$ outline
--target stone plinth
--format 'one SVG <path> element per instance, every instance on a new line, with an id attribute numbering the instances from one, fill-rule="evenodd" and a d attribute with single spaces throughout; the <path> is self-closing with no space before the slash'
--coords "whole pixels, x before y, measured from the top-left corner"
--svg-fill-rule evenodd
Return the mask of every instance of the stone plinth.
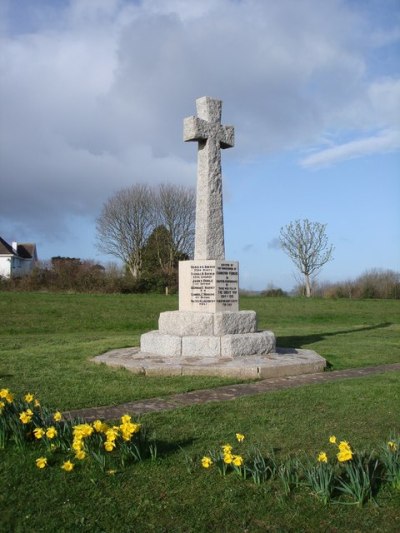
<path id="1" fill-rule="evenodd" d="M 257 332 L 257 324 L 256 313 L 252 311 L 222 312 L 171 311 L 161 313 L 159 319 L 159 329 L 142 335 L 141 340 L 141 351 L 147 353 L 165 357 L 192 357 L 229 358 L 260 354 L 267 354 L 275 349 L 275 337 L 273 333 L 267 331 Z"/>
<path id="2" fill-rule="evenodd" d="M 191 261 L 181 261 L 179 264 L 179 311 L 206 312 L 238 311 L 239 307 L 239 273 L 238 262 L 222 260 L 195 260 Z"/>
<path id="3" fill-rule="evenodd" d="M 185 311 L 171 311 L 161 313 L 159 319 L 159 331 L 161 334 L 182 336 L 208 336 L 213 335 L 218 336 L 222 336 L 230 334 L 236 334 L 253 333 L 257 331 L 257 321 L 255 311 L 222 312 L 212 313 Z"/>
<path id="4" fill-rule="evenodd" d="M 147 333 L 141 336 L 141 344 L 140 349 L 142 353 L 146 353 L 156 356 L 179 358 L 197 357 L 214 358 L 226 358 L 230 359 L 234 358 L 259 354 L 267 354 L 274 351 L 276 347 L 276 341 L 273 332 L 267 331 L 219 335 L 194 334 L 193 330 L 188 329 L 184 335 L 175 335 L 161 332 L 160 330 L 155 330 Z"/>

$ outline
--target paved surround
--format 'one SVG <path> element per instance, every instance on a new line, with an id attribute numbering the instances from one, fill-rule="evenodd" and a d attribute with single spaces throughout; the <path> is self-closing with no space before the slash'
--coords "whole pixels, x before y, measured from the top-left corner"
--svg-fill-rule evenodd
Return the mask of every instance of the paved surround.
<path id="1" fill-rule="evenodd" d="M 314 373 L 323 371 L 326 365 L 326 360 L 312 350 L 298 349 L 275 349 L 275 339 L 272 333 L 266 331 L 241 335 L 209 336 L 178 337 L 171 335 L 161 335 L 157 330 L 141 336 L 141 352 L 138 347 L 118 349 L 113 350 L 93 358 L 93 362 L 110 366 L 125 368 L 133 373 L 149 376 L 161 375 L 166 376 L 195 375 L 229 377 L 241 379 L 261 379 L 273 377 L 281 377 Z M 244 353 L 249 347 L 254 347 L 250 353 L 257 355 L 240 354 L 241 345 L 224 348 L 224 342 L 245 338 Z M 190 345 L 185 354 L 186 340 Z M 162 343 L 158 341 L 157 336 L 164 338 Z M 234 350 L 236 357 L 229 356 Z M 157 349 L 157 353 L 152 352 L 153 347 Z M 221 357 L 221 350 L 226 355 Z M 268 347 L 262 352 L 264 346 Z M 273 345 L 269 342 L 273 339 Z"/>
<path id="2" fill-rule="evenodd" d="M 105 420 L 110 420 L 118 418 L 124 414 L 139 415 L 154 412 L 165 411 L 190 406 L 214 402 L 228 401 L 243 397 L 264 394 L 269 392 L 308 385 L 317 384 L 344 379 L 359 378 L 394 371 L 400 372 L 400 362 L 377 366 L 343 370 L 306 375 L 299 375 L 291 377 L 265 379 L 250 383 L 245 383 L 171 395 L 166 398 L 153 398 L 125 403 L 117 406 L 104 406 L 71 411 L 64 413 L 65 417 L 78 417 L 88 421 L 92 421 L 98 418 Z"/>

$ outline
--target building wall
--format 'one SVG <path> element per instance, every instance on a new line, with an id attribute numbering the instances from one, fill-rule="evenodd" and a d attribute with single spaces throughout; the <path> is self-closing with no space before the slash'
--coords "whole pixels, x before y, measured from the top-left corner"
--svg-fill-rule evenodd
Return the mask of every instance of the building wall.
<path id="1" fill-rule="evenodd" d="M 0 259 L 0 276 L 8 278 L 13 277 L 20 277 L 30 273 L 33 267 L 33 259 L 25 259 L 14 256 L 2 256 Z"/>
<path id="2" fill-rule="evenodd" d="M 25 275 L 31 272 L 33 266 L 33 262 L 32 259 L 25 259 L 14 256 L 13 258 L 12 265 L 12 274 L 11 272 L 12 277 L 20 277 Z"/>
<path id="3" fill-rule="evenodd" d="M 4 257 L 0 257 L 0 276 L 8 278 L 10 277 L 11 267 L 12 257 L 10 256 L 2 256 Z"/>

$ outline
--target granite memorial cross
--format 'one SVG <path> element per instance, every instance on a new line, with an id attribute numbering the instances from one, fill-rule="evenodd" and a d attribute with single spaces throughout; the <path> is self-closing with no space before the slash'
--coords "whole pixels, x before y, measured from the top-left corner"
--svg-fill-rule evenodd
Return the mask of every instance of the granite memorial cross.
<path id="1" fill-rule="evenodd" d="M 179 261 L 179 310 L 161 312 L 158 322 L 158 329 L 141 334 L 139 354 L 136 351 L 128 365 L 133 371 L 150 375 L 215 375 L 248 378 L 282 376 L 321 371 L 325 365 L 325 359 L 301 352 L 298 358 L 292 354 L 285 357 L 275 352 L 276 340 L 273 331 L 258 331 L 255 311 L 239 310 L 239 262 L 225 259 L 221 167 L 221 149 L 234 146 L 234 127 L 221 125 L 222 101 L 208 97 L 196 99 L 197 115 L 184 119 L 184 141 L 198 141 L 198 157 L 195 250 L 194 260 Z"/>
<path id="2" fill-rule="evenodd" d="M 141 336 L 141 353 L 171 358 L 232 358 L 250 355 L 271 353 L 275 347 L 275 335 L 269 331 L 257 331 L 256 313 L 252 311 L 239 311 L 239 262 L 225 259 L 222 192 L 221 149 L 232 147 L 234 143 L 234 127 L 221 125 L 222 101 L 208 97 L 196 99 L 197 115 L 184 119 L 184 141 L 198 141 L 197 197 L 196 203 L 195 253 L 194 260 L 179 261 L 179 311 L 167 311 L 160 314 L 157 330 L 146 333 Z"/>
<path id="3" fill-rule="evenodd" d="M 203 97 L 196 100 L 197 117 L 189 117 L 184 120 L 184 141 L 198 141 L 198 149 L 197 187 L 196 206 L 196 227 L 194 260 L 201 260 L 215 259 L 220 260 L 225 260 L 222 190 L 221 156 L 220 149 L 234 147 L 234 128 L 230 126 L 221 125 L 222 101 L 208 97 Z"/>

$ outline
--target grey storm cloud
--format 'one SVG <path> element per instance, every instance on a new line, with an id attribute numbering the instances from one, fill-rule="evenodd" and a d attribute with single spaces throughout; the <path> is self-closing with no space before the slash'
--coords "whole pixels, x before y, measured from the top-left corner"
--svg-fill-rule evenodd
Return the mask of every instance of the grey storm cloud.
<path id="1" fill-rule="evenodd" d="M 346 2 L 311 0 L 268 2 L 261 0 L 210 0 L 202 2 L 185 2 L 181 0 L 145 0 L 141 2 L 111 0 L 51 2 L 43 0 L 29 5 L 21 2 L 20 9 L 25 10 L 21 29 L 16 22 L 16 8 L 10 1 L 3 4 L 1 16 L 0 104 L 1 171 L 0 220 L 4 225 L 28 224 L 44 232 L 61 231 L 70 216 L 96 216 L 104 200 L 118 189 L 139 182 L 155 183 L 165 181 L 193 185 L 195 177 L 194 150 L 182 143 L 182 119 L 195 112 L 195 98 L 206 95 L 224 99 L 224 117 L 236 127 L 236 149 L 232 157 L 240 159 L 318 143 L 327 128 L 351 127 L 369 128 L 381 117 L 382 129 L 390 130 L 393 109 L 384 109 L 380 102 L 379 79 L 369 83 L 365 76 L 366 52 L 378 40 L 366 32 L 368 22 L 362 11 L 352 10 Z M 386 104 L 399 90 L 398 80 L 386 80 Z M 312 153 L 304 159 L 303 166 L 321 164 L 321 156 Z M 328 151 L 326 156 L 332 159 L 336 152 Z"/>

